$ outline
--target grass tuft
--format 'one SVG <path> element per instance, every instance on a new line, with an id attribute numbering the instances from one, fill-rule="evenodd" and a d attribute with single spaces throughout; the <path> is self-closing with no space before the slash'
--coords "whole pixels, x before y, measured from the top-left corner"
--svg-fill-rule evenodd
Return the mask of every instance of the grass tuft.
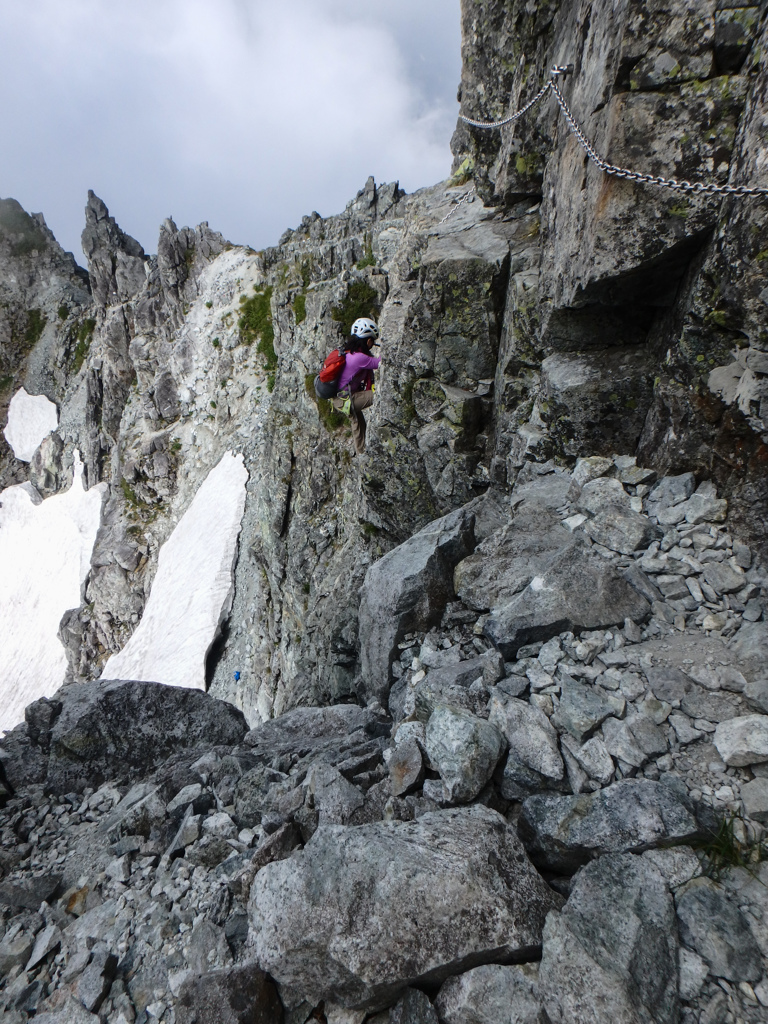
<path id="1" fill-rule="evenodd" d="M 240 296 L 240 314 L 238 325 L 242 342 L 249 345 L 258 339 L 257 350 L 264 358 L 267 375 L 267 387 L 270 392 L 274 389 L 278 362 L 274 346 L 274 328 L 271 310 L 272 286 L 268 286 L 261 289 L 257 289 L 252 297 Z"/>
<path id="2" fill-rule="evenodd" d="M 750 871 L 768 856 L 768 849 L 763 841 L 747 838 L 741 841 L 736 834 L 735 825 L 741 821 L 743 828 L 739 830 L 748 837 L 747 823 L 741 814 L 727 814 L 722 820 L 717 832 L 711 834 L 710 838 L 697 845 L 703 856 L 703 872 L 717 882 L 731 868 L 743 868 Z"/>
<path id="3" fill-rule="evenodd" d="M 331 318 L 342 326 L 342 333 L 346 336 L 350 334 L 352 325 L 358 318 L 367 317 L 377 320 L 380 310 L 379 296 L 375 289 L 366 281 L 356 281 L 349 286 L 345 299 L 339 305 L 332 308 Z"/>

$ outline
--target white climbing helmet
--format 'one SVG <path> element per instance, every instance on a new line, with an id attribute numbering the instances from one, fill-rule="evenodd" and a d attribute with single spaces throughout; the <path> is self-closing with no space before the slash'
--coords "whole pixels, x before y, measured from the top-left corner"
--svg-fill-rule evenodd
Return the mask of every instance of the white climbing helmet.
<path id="1" fill-rule="evenodd" d="M 368 318 L 358 318 L 353 324 L 350 331 L 351 335 L 364 339 L 371 338 L 378 338 L 379 332 L 376 323 L 372 320 Z"/>

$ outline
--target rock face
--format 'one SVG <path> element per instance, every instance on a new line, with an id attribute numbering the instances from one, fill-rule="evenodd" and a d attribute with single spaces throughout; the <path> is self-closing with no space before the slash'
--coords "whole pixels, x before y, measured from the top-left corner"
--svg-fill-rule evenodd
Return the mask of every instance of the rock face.
<path id="1" fill-rule="evenodd" d="M 0 1015 L 7 1021 L 265 1019 L 357 1024 L 656 1022 L 759 1024 L 768 1003 L 768 868 L 754 861 L 768 815 L 766 752 L 766 405 L 765 266 L 768 226 L 763 202 L 680 193 L 602 174 L 588 164 L 549 95 L 541 105 L 497 134 L 460 126 L 455 138 L 456 177 L 413 194 L 370 180 L 338 216 L 309 216 L 263 253 L 232 245 L 210 228 L 162 224 L 155 257 L 145 253 L 91 193 L 86 211 L 87 274 L 59 249 L 41 217 L 0 200 L 0 415 L 20 387 L 57 405 L 59 424 L 22 462 L 0 436 L 0 501 L 58 499 L 70 486 L 81 451 L 86 485 L 106 492 L 98 535 L 58 629 L 68 667 L 63 691 L 31 705 L 0 743 Z M 764 184 L 765 12 L 713 3 L 540 3 L 464 0 L 463 110 L 496 118 L 532 98 L 552 62 L 575 62 L 562 87 L 575 116 L 608 159 L 664 175 Z M 142 641 L 162 579 L 159 553 L 226 452 L 242 459 L 245 501 L 214 614 L 217 640 L 200 642 L 195 691 L 126 681 L 96 683 L 110 657 Z M 385 340 L 364 458 L 351 458 L 347 430 L 310 385 L 319 364 L 360 313 L 377 317 Z M 750 870 L 723 870 L 717 855 L 729 838 Z"/>
<path id="2" fill-rule="evenodd" d="M 536 431 L 540 446 L 575 455 L 640 449 L 644 464 L 667 472 L 704 471 L 713 449 L 727 458 L 716 480 L 735 504 L 736 515 L 757 542 L 767 492 L 759 471 L 765 375 L 750 368 L 760 366 L 765 343 L 760 327 L 763 277 L 754 256 L 765 248 L 767 224 L 751 203 L 714 197 L 689 201 L 673 191 L 607 177 L 585 156 L 550 96 L 527 115 L 501 131 L 458 126 L 452 142 L 456 166 L 470 171 L 484 200 L 495 205 L 541 201 L 541 260 L 533 274 L 525 265 L 511 273 L 509 328 L 502 343 L 497 393 L 509 389 L 535 407 L 526 422 L 517 410 L 502 412 L 496 465 L 506 464 L 506 452 Z M 574 61 L 575 75 L 559 81 L 574 115 L 600 156 L 635 171 L 724 183 L 733 171 L 741 182 L 765 186 L 756 125 L 765 101 L 765 76 L 756 66 L 766 28 L 754 8 L 734 17 L 714 3 L 667 7 L 581 3 L 535 10 L 523 2 L 483 4 L 469 0 L 462 5 L 463 33 L 462 112 L 474 120 L 501 120 L 534 98 L 553 64 Z M 725 26 L 741 18 L 739 58 L 721 63 Z M 731 341 L 739 330 L 744 342 L 737 357 Z"/>
<path id="3" fill-rule="evenodd" d="M 574 1024 L 651 1021 L 661 1024 L 675 1024 L 680 1019 L 677 986 L 677 944 L 674 903 L 659 872 L 642 858 L 622 855 L 605 857 L 581 871 L 566 906 L 560 914 L 554 913 L 547 920 L 539 984 L 543 1007 L 553 1024 Z"/>
<path id="4" fill-rule="evenodd" d="M 249 907 L 255 956 L 279 983 L 351 1007 L 385 1004 L 398 990 L 414 982 L 435 982 L 479 962 L 524 956 L 540 944 L 544 917 L 559 901 L 530 867 L 513 829 L 494 811 L 479 807 L 426 814 L 413 823 L 371 825 L 352 830 L 320 828 L 299 858 L 266 867 L 255 879 Z M 394 948 L 389 939 L 394 928 L 400 938 Z"/>

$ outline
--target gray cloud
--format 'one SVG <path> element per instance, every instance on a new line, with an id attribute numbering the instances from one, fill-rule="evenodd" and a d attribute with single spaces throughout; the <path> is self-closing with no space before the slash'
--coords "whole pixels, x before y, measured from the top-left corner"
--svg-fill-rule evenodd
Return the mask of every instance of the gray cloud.
<path id="1" fill-rule="evenodd" d="M 339 210 L 372 173 L 378 181 L 399 180 L 408 191 L 444 178 L 450 169 L 449 141 L 456 117 L 455 94 L 460 72 L 459 0 L 387 0 L 386 4 L 360 0 L 136 0 L 124 5 L 102 0 L 36 0 L 0 0 L 6 54 L 0 65 L 0 102 L 4 111 L 4 138 L 0 153 L 0 195 L 16 197 L 28 210 L 41 210 L 62 244 L 79 255 L 85 193 L 91 187 L 103 198 L 123 228 L 153 252 L 160 220 L 171 214 L 180 225 L 206 220 L 234 241 L 264 247 L 314 209 L 326 215 Z"/>

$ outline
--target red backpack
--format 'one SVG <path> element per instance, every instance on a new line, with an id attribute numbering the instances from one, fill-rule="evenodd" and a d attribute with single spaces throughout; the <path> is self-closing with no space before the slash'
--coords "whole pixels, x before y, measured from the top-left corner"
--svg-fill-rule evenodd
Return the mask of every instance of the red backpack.
<path id="1" fill-rule="evenodd" d="M 346 355 L 343 350 L 335 349 L 326 358 L 318 376 L 323 383 L 330 383 L 336 380 L 341 374 L 345 366 L 346 360 Z"/>
<path id="2" fill-rule="evenodd" d="M 338 391 L 338 383 L 346 363 L 346 354 L 342 345 L 338 349 L 334 350 L 327 356 L 319 373 L 315 379 L 315 391 L 319 398 L 329 399 L 335 397 Z"/>

